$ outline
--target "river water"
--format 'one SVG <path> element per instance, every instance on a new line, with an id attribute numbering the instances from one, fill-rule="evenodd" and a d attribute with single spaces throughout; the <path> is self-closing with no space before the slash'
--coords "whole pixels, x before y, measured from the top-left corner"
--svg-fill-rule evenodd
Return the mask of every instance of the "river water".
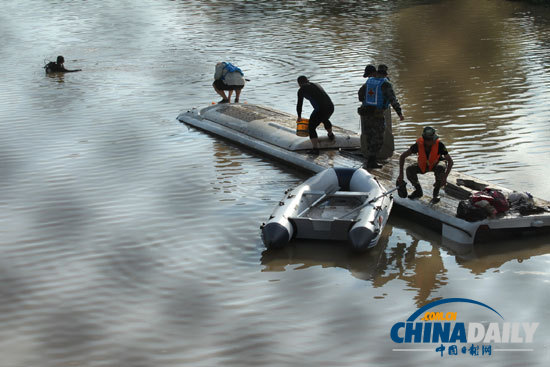
<path id="1" fill-rule="evenodd" d="M 404 217 L 392 216 L 376 249 L 366 254 L 350 253 L 343 244 L 300 241 L 280 251 L 265 251 L 259 229 L 287 188 L 301 182 L 308 175 L 177 122 L 176 115 L 190 108 L 206 106 L 219 99 L 211 88 L 215 62 L 227 60 L 241 67 L 250 81 L 241 95 L 242 102 L 264 104 L 294 114 L 297 88 L 296 77 L 303 74 L 322 84 L 337 105 L 332 122 L 356 132 L 359 128 L 356 95 L 366 63 L 385 63 L 406 118 L 393 124 L 397 151 L 406 150 L 427 123 L 435 127 L 455 160 L 455 169 L 550 200 L 550 151 L 550 9 L 501 0 L 421 1 L 152 1 L 81 1 L 7 0 L 2 2 L 0 55 L 4 65 L 0 86 L 0 366 L 383 366 L 428 365 L 540 366 L 550 363 L 550 237 L 517 238 L 473 247 L 448 247 L 437 234 Z M 508 322 L 540 322 L 532 343 L 491 344 L 492 355 L 436 353 L 436 344 L 395 344 L 389 337 L 393 324 L 407 319 L 418 308 L 442 298 L 469 298 L 493 307 Z M 492 311 L 471 304 L 457 303 L 444 310 L 456 311 L 461 322 L 502 322 Z M 82 72 L 47 77 L 41 66 L 63 54 L 68 68 L 83 68 Z"/>

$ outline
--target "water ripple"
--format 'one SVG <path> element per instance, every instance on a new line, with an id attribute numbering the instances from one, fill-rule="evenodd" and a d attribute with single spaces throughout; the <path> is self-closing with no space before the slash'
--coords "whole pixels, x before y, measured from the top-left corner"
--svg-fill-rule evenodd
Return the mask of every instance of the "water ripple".
<path id="1" fill-rule="evenodd" d="M 211 86 L 215 63 L 226 59 L 240 65 L 249 81 L 241 96 L 245 102 L 264 104 L 294 114 L 298 76 L 303 74 L 322 84 L 337 105 L 333 121 L 346 128 L 358 131 L 357 96 L 365 63 L 385 63 L 407 119 L 393 122 L 397 152 L 408 148 L 427 124 L 434 125 L 453 156 L 457 169 L 547 197 L 548 158 L 549 44 L 550 25 L 546 11 L 505 2 L 359 1 L 145 1 L 140 3 L 23 1 L 3 3 L 1 56 L 10 69 L 0 80 L 0 312 L 3 366 L 49 366 L 70 365 L 119 366 L 306 365 L 326 366 L 399 365 L 402 357 L 390 352 L 386 334 L 392 321 L 380 316 L 380 309 L 395 319 L 436 298 L 458 293 L 476 298 L 480 289 L 511 315 L 520 307 L 501 294 L 514 293 L 519 300 L 546 291 L 548 239 L 514 241 L 489 250 L 461 251 L 463 258 L 441 247 L 439 234 L 392 216 L 376 251 L 358 255 L 340 245 L 299 240 L 278 252 L 264 249 L 259 229 L 287 188 L 297 185 L 308 175 L 175 121 L 178 112 L 219 100 Z M 41 66 L 62 53 L 68 68 L 82 68 L 84 72 L 45 76 Z M 537 364 L 535 353 L 532 360 L 499 361 L 499 365 Z M 433 362 L 427 356 L 414 356 L 408 361 L 419 366 Z M 524 310 L 539 315 L 546 305 L 533 302 Z M 509 274 L 522 274 L 520 284 Z"/>

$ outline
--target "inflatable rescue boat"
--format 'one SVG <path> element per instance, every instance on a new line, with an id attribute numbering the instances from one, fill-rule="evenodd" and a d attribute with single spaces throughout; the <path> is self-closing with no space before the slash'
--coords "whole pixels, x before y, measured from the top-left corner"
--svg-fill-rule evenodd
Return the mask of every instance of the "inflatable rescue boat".
<path id="1" fill-rule="evenodd" d="M 328 168 L 307 180 L 292 190 L 287 190 L 284 198 L 278 203 L 277 207 L 266 224 L 262 226 L 262 235 L 265 245 L 269 248 L 281 247 L 287 244 L 292 238 L 334 240 L 347 240 L 354 250 L 365 250 L 376 246 L 387 220 L 393 204 L 393 198 L 371 174 L 362 168 Z"/>

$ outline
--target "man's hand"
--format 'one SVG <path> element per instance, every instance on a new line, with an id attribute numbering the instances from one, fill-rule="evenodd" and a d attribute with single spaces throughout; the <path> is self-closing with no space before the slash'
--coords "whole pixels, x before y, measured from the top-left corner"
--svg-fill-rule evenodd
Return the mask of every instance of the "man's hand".
<path id="1" fill-rule="evenodd" d="M 406 184 L 403 180 L 403 176 L 404 175 L 400 174 L 397 179 L 396 182 L 397 191 L 400 198 L 406 198 L 408 193 L 407 194 Z"/>

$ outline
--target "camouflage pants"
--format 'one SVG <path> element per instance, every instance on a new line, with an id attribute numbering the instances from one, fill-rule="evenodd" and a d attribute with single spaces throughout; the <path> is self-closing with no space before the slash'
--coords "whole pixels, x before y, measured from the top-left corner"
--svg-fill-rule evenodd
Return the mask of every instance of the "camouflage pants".
<path id="1" fill-rule="evenodd" d="M 406 174 L 407 178 L 413 186 L 419 185 L 418 174 L 423 174 L 419 166 L 415 163 L 416 164 L 411 165 L 406 168 Z M 444 164 L 438 163 L 434 167 L 431 171 L 428 171 L 424 173 L 433 172 L 435 176 L 435 182 L 436 186 L 440 187 L 444 176 L 446 171 Z"/>
<path id="2" fill-rule="evenodd" d="M 383 114 L 376 114 L 372 115 L 365 115 L 361 116 L 361 151 L 366 158 L 375 157 L 382 147 L 384 142 L 385 122 Z"/>
<path id="3" fill-rule="evenodd" d="M 394 138 L 392 130 L 392 121 L 391 108 L 387 108 L 384 112 L 385 125 L 385 129 L 383 141 L 383 144 L 380 150 L 377 154 L 377 158 L 386 159 L 392 156 L 394 152 L 395 147 L 394 146 Z"/>

